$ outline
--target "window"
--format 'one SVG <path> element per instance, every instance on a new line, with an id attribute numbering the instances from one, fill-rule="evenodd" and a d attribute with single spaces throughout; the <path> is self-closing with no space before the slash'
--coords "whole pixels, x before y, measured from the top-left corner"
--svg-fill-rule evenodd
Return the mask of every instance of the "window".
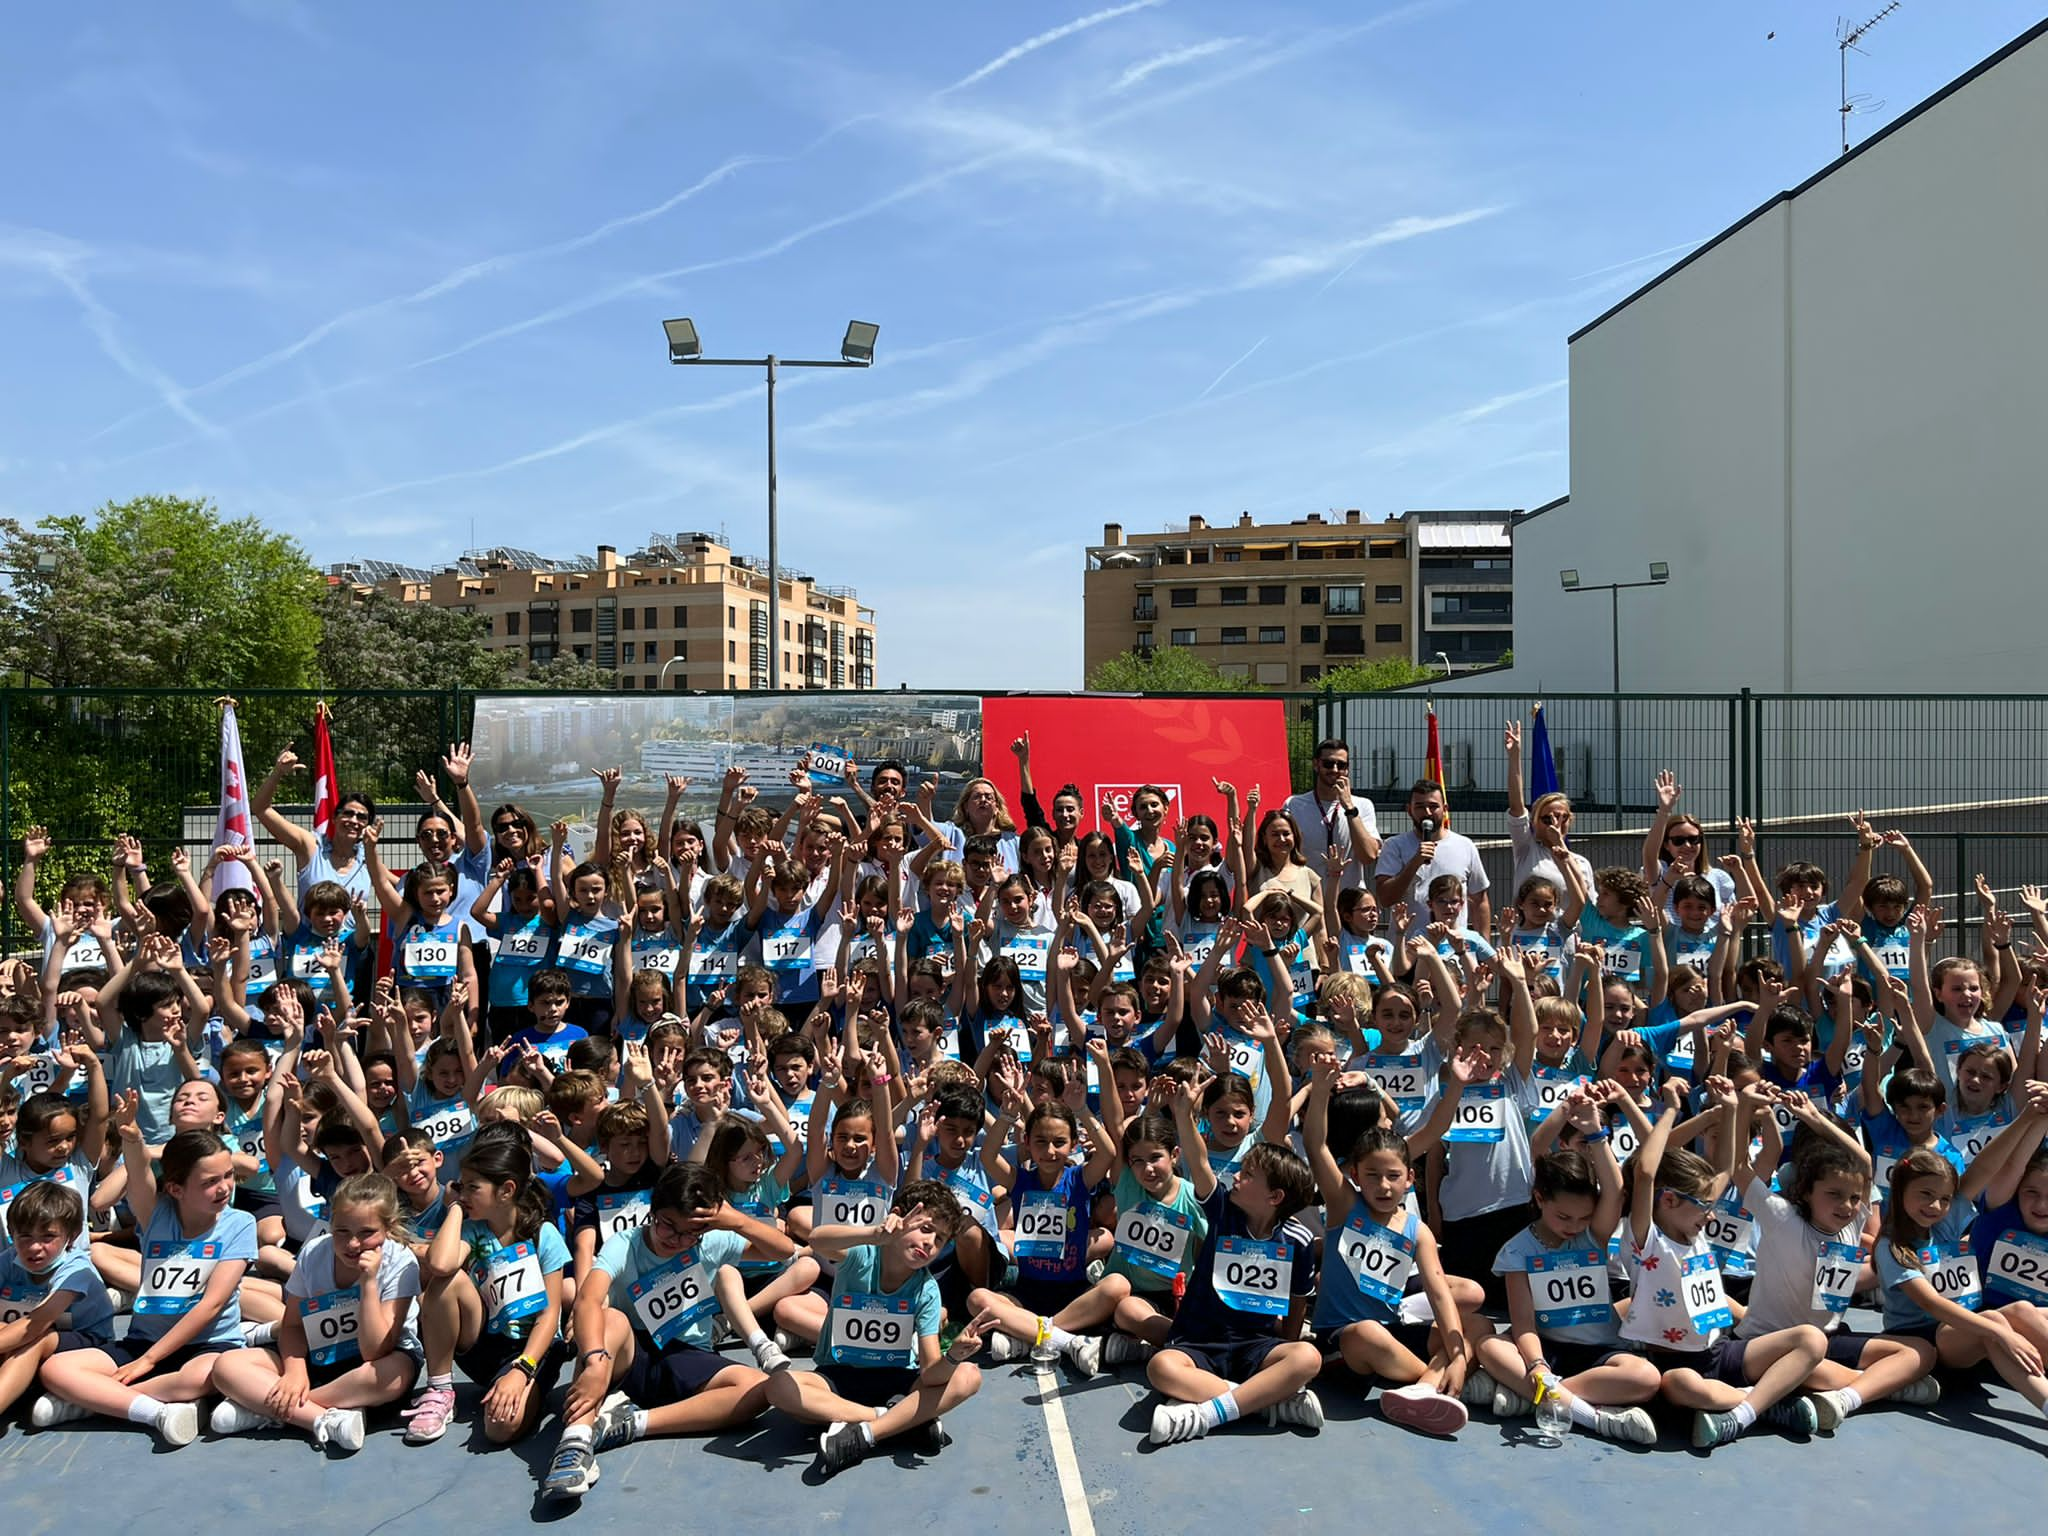
<path id="1" fill-rule="evenodd" d="M 787 643 L 792 637 L 791 621 L 785 618 L 782 622 L 782 638 Z"/>
<path id="2" fill-rule="evenodd" d="M 1242 550 L 1234 548 L 1227 548 L 1218 552 L 1220 561 L 1226 563 L 1237 563 L 1241 561 Z"/>
<path id="3" fill-rule="evenodd" d="M 1170 590 L 1170 605 L 1174 607 L 1185 607 L 1196 606 L 1196 590 L 1191 588 L 1175 588 Z"/>
<path id="4" fill-rule="evenodd" d="M 571 633 L 588 633 L 592 632 L 593 612 L 589 607 L 571 609 Z"/>
<path id="5" fill-rule="evenodd" d="M 538 644 L 531 647 L 529 654 L 530 662 L 535 665 L 545 664 L 554 660 L 557 653 L 557 647 L 551 644 Z"/>
<path id="6" fill-rule="evenodd" d="M 675 658 L 687 658 L 687 642 L 679 637 L 672 642 L 673 647 L 672 654 Z"/>
<path id="7" fill-rule="evenodd" d="M 673 622 L 672 627 L 678 629 L 688 628 L 688 608 L 682 605 L 676 605 L 673 610 Z"/>
<path id="8" fill-rule="evenodd" d="M 508 637 L 517 637 L 521 631 L 521 616 L 517 611 L 505 613 L 505 632 Z"/>
<path id="9" fill-rule="evenodd" d="M 621 678 L 621 687 L 625 690 L 632 690 L 636 687 L 635 680 L 632 676 L 628 675 Z"/>
<path id="10" fill-rule="evenodd" d="M 647 674 L 644 678 L 644 687 L 646 691 L 655 691 L 658 687 L 658 674 Z M 630 686 L 630 678 L 627 682 Z"/>
<path id="11" fill-rule="evenodd" d="M 1373 599 L 1376 603 L 1387 604 L 1401 604 L 1404 600 L 1402 588 L 1398 585 L 1375 585 L 1373 592 Z"/>
<path id="12" fill-rule="evenodd" d="M 1241 587 L 1224 587 L 1220 589 L 1220 600 L 1222 604 L 1229 606 L 1239 606 L 1247 604 L 1249 588 Z"/>
<path id="13" fill-rule="evenodd" d="M 642 627 L 650 630 L 657 627 L 657 609 L 653 606 L 645 606 L 642 611 Z M 629 622 L 627 627 L 631 627 L 629 613 Z"/>
<path id="14" fill-rule="evenodd" d="M 1325 652 L 1329 655 L 1364 655 L 1363 628 L 1360 624 L 1327 626 Z"/>
<path id="15" fill-rule="evenodd" d="M 1261 626 L 1258 630 L 1257 640 L 1261 644 L 1284 644 L 1286 631 L 1284 626 Z"/>
<path id="16" fill-rule="evenodd" d="M 626 641 L 621 646 L 622 653 L 621 657 L 622 663 L 630 665 L 636 661 L 636 642 Z M 631 612 L 630 608 L 627 612 L 630 618 Z"/>
<path id="17" fill-rule="evenodd" d="M 1315 605 L 1320 603 L 1322 599 L 1322 591 L 1320 587 L 1314 586 L 1305 586 L 1300 589 L 1300 601 L 1305 605 Z"/>
<path id="18" fill-rule="evenodd" d="M 1284 686 L 1287 681 L 1287 667 L 1285 663 L 1259 663 L 1256 670 L 1256 681 L 1262 685 L 1273 686 Z"/>
<path id="19" fill-rule="evenodd" d="M 1154 645 L 1154 631 L 1148 629 L 1137 631 L 1135 645 L 1141 649 L 1151 649 Z"/>
<path id="20" fill-rule="evenodd" d="M 621 628 L 628 631 L 635 629 L 635 609 L 628 607 L 623 610 Z"/>
<path id="21" fill-rule="evenodd" d="M 1374 631 L 1374 643 L 1400 643 L 1404 637 L 1404 625 L 1397 623 L 1376 625 Z"/>
<path id="22" fill-rule="evenodd" d="M 737 614 L 736 607 L 729 605 L 728 610 L 728 628 L 737 628 Z"/>
<path id="23" fill-rule="evenodd" d="M 728 640 L 728 658 L 729 662 L 736 662 L 737 658 L 737 646 L 736 641 Z"/>
<path id="24" fill-rule="evenodd" d="M 572 647 L 575 660 L 587 663 L 590 659 L 590 645 L 577 645 Z"/>
<path id="25" fill-rule="evenodd" d="M 1221 630 L 1220 643 L 1227 645 L 1241 645 L 1246 643 L 1246 628 L 1241 627 L 1226 627 Z"/>
<path id="26" fill-rule="evenodd" d="M 687 686 L 687 678 L 679 671 L 674 674 L 670 685 L 672 690 L 681 691 Z"/>
<path id="27" fill-rule="evenodd" d="M 1331 615 L 1355 615 L 1362 612 L 1362 588 L 1358 586 L 1334 586 L 1326 589 L 1324 612 Z"/>
<path id="28" fill-rule="evenodd" d="M 1286 603 L 1286 587 L 1282 585 L 1261 585 L 1258 590 L 1258 600 L 1261 606 L 1282 605 Z"/>
<path id="29" fill-rule="evenodd" d="M 1246 678 L 1249 673 L 1249 666 L 1244 663 L 1223 663 L 1218 666 L 1219 674 L 1234 678 Z"/>
<path id="30" fill-rule="evenodd" d="M 1300 639 L 1302 643 L 1307 644 L 1319 643 L 1322 637 L 1322 630 L 1320 625 L 1302 625 L 1300 631 Z"/>
<path id="31" fill-rule="evenodd" d="M 1300 682 L 1305 683 L 1315 682 L 1321 676 L 1323 669 L 1320 664 L 1310 664 L 1301 666 L 1299 676 Z"/>
<path id="32" fill-rule="evenodd" d="M 1192 646 L 1196 644 L 1196 631 L 1190 627 L 1186 629 L 1174 629 L 1170 631 L 1170 644 L 1177 646 Z"/>

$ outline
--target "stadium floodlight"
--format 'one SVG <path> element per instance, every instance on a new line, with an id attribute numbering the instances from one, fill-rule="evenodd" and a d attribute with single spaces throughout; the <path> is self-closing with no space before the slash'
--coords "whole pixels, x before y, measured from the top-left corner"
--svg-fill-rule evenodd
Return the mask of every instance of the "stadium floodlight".
<path id="1" fill-rule="evenodd" d="M 1561 584 L 1565 590 L 1577 590 L 1580 585 L 1580 575 L 1576 569 L 1565 569 L 1560 572 Z"/>
<path id="2" fill-rule="evenodd" d="M 872 323 L 853 321 L 848 324 L 842 344 L 841 357 L 845 361 L 865 366 L 873 364 L 875 343 L 878 337 L 879 327 Z"/>
<path id="3" fill-rule="evenodd" d="M 677 362 L 695 360 L 701 356 L 701 344 L 693 321 L 688 318 L 669 319 L 663 322 L 668 341 L 670 361 Z"/>

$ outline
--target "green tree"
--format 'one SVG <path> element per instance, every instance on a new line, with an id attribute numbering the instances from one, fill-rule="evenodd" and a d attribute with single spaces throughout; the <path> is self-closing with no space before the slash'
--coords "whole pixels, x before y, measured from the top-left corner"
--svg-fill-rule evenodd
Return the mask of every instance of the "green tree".
<path id="1" fill-rule="evenodd" d="M 555 659 L 538 665 L 522 676 L 512 676 L 504 686 L 532 690 L 585 693 L 615 691 L 619 684 L 615 671 L 574 657 L 558 655 Z"/>
<path id="2" fill-rule="evenodd" d="M 487 621 L 479 615 L 423 604 L 400 603 L 378 592 L 359 596 L 344 584 L 330 589 L 320 607 L 321 634 L 318 649 L 318 670 L 322 684 L 335 692 L 372 689 L 495 689 L 511 685 L 511 665 L 516 653 L 490 650 L 486 645 Z"/>
<path id="3" fill-rule="evenodd" d="M 1098 692 L 1259 692 L 1249 678 L 1224 674 L 1212 663 L 1192 650 L 1170 646 L 1157 649 L 1148 657 L 1130 650 L 1098 664 L 1088 677 L 1088 689 Z"/>
<path id="4" fill-rule="evenodd" d="M 1384 691 L 1430 681 L 1441 676 L 1437 669 L 1417 664 L 1403 657 L 1384 657 L 1375 660 L 1329 669 L 1316 681 L 1318 689 L 1325 692 L 1348 693 Z"/>
<path id="5" fill-rule="evenodd" d="M 46 518 L 31 529 L 12 519 L 0 519 L 0 668 L 29 680 L 67 687 L 300 687 L 311 682 L 323 582 L 294 539 L 267 529 L 253 517 L 225 520 L 211 502 L 157 495 L 104 506 L 93 515 Z"/>

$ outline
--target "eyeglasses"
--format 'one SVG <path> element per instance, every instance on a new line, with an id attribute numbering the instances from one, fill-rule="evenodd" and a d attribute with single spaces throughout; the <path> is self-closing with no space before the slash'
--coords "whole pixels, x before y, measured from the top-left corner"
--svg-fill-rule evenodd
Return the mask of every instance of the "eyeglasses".
<path id="1" fill-rule="evenodd" d="M 335 813 L 335 819 L 343 821 L 366 822 L 370 820 L 368 814 L 359 810 L 340 810 Z"/>
<path id="2" fill-rule="evenodd" d="M 670 1221 L 667 1217 L 656 1215 L 648 1223 L 650 1231 L 662 1239 L 664 1243 L 681 1246 L 688 1241 L 689 1233 L 685 1227 Z"/>
<path id="3" fill-rule="evenodd" d="M 1708 1203 L 1689 1193 L 1672 1188 L 1667 1186 L 1666 1191 L 1678 1199 L 1703 1211 L 1711 1211 L 1713 1207 Z"/>
<path id="4" fill-rule="evenodd" d="M 1673 846 L 1695 846 L 1701 844 L 1703 840 L 1700 835 L 1692 834 L 1670 834 L 1666 840 Z"/>

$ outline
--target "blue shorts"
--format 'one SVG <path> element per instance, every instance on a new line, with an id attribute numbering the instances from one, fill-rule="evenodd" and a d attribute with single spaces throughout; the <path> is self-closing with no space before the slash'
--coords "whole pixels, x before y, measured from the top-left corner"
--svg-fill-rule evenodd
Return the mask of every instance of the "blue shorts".
<path id="1" fill-rule="evenodd" d="M 201 1342 L 188 1345 L 160 1361 L 154 1374 L 160 1375 L 173 1373 L 192 1361 L 206 1356 L 245 1347 L 242 1341 L 238 1338 L 232 1342 L 218 1343 Z M 142 1358 L 154 1341 L 131 1336 L 117 1341 L 93 1342 L 83 1347 L 98 1348 L 119 1366 L 126 1366 Z"/>
<path id="2" fill-rule="evenodd" d="M 1268 1336 L 1244 1340 L 1204 1344 L 1170 1338 L 1163 1348 L 1186 1355 L 1197 1368 L 1232 1382 L 1242 1383 L 1250 1379 L 1264 1364 L 1271 1353 L 1287 1341 Z"/>
<path id="3" fill-rule="evenodd" d="M 659 1350 L 641 1335 L 636 1335 L 634 1357 L 616 1387 L 642 1409 L 655 1409 L 684 1401 L 705 1390 L 722 1372 L 736 1367 L 739 1363 L 713 1351 L 682 1341 Z"/>
<path id="4" fill-rule="evenodd" d="M 853 1402 L 880 1409 L 913 1392 L 920 1373 L 916 1370 L 846 1366 L 835 1363 L 829 1363 L 819 1368 L 819 1373 L 837 1395 Z"/>

